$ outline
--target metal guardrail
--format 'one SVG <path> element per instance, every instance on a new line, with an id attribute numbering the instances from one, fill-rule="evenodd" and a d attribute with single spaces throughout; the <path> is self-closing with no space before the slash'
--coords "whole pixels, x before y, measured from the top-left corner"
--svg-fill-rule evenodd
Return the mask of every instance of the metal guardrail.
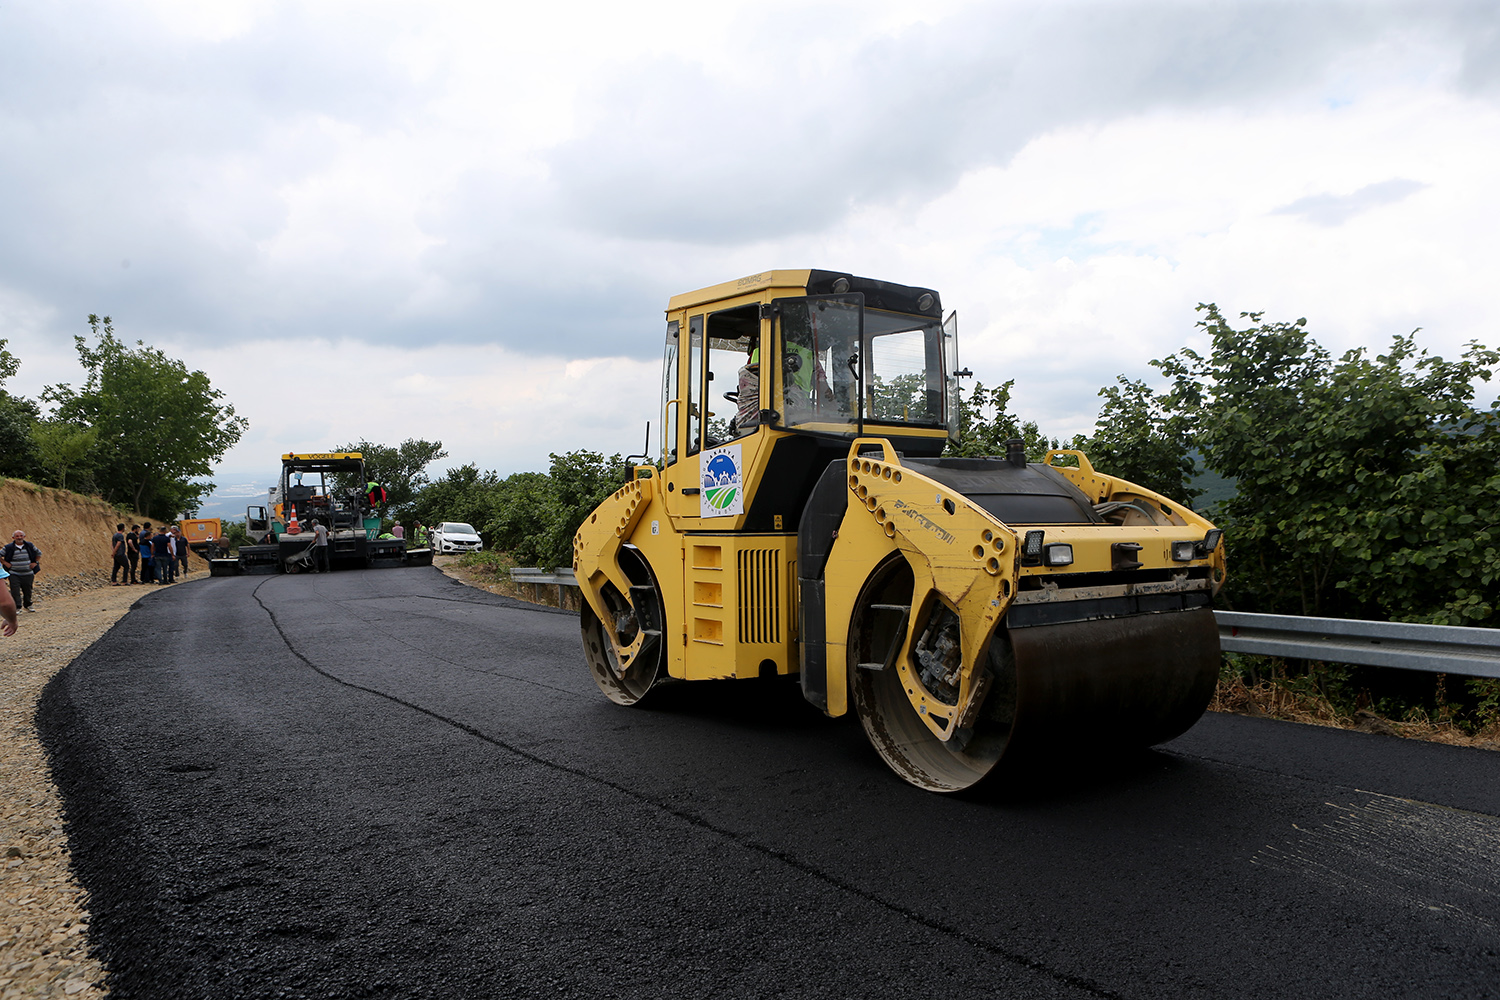
<path id="1" fill-rule="evenodd" d="M 1500 629 L 1479 628 L 1226 612 L 1215 612 L 1223 650 L 1270 656 L 1494 678 L 1500 678 Z"/>
<path id="2" fill-rule="evenodd" d="M 1494 629 L 1259 614 L 1220 611 L 1216 613 L 1222 650 L 1268 656 L 1494 678 L 1500 678 L 1500 629 Z M 576 577 L 570 567 L 511 569 L 513 582 L 578 587 Z"/>
<path id="3" fill-rule="evenodd" d="M 555 585 L 578 587 L 576 576 L 571 567 L 558 567 L 554 569 L 517 567 L 510 570 L 512 582 L 519 583 Z"/>

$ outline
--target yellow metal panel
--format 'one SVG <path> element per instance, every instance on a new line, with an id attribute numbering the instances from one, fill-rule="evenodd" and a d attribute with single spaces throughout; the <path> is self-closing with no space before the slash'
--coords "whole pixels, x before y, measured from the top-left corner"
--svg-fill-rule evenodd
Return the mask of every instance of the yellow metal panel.
<path id="1" fill-rule="evenodd" d="M 788 295 L 804 294 L 810 273 L 808 269 L 798 270 L 773 270 L 758 273 L 693 291 L 672 296 L 667 307 L 668 312 L 719 302 L 749 293 L 763 293 L 769 290 Z"/>
<path id="2" fill-rule="evenodd" d="M 929 695 L 910 667 L 916 628 L 908 630 L 895 662 L 919 718 L 941 740 L 963 727 L 981 702 L 984 691 L 982 662 L 991 634 L 1016 592 L 1018 552 L 1016 533 L 962 495 L 901 464 L 889 442 L 882 439 L 859 439 L 851 445 L 848 461 L 851 514 L 861 508 L 900 549 L 914 573 L 911 620 L 920 623 L 932 602 L 940 600 L 957 615 L 960 625 L 961 668 L 956 705 L 948 705 Z M 879 458 L 859 454 L 862 449 L 880 448 Z"/>
<path id="3" fill-rule="evenodd" d="M 865 582 L 878 564 L 898 549 L 895 542 L 884 534 L 882 527 L 862 508 L 850 504 L 838 529 L 838 537 L 825 568 L 825 589 L 827 697 L 827 714 L 834 717 L 843 716 L 848 710 L 847 644 L 849 628 L 857 598 Z"/>
<path id="4" fill-rule="evenodd" d="M 203 541 L 211 537 L 216 538 L 222 534 L 221 519 L 214 518 L 212 519 L 191 519 L 180 521 L 178 525 L 182 535 L 190 542 Z"/>
<path id="5" fill-rule="evenodd" d="M 575 534 L 573 568 L 580 584 L 581 594 L 602 622 L 612 618 L 600 595 L 610 584 L 628 600 L 630 581 L 618 563 L 619 550 L 633 534 L 635 528 L 651 505 L 655 480 L 648 478 L 639 478 L 628 482 L 600 504 Z M 644 635 L 642 631 L 631 646 L 615 650 L 621 664 L 629 663 L 643 647 Z M 605 629 L 606 635 L 613 637 L 613 630 Z"/>

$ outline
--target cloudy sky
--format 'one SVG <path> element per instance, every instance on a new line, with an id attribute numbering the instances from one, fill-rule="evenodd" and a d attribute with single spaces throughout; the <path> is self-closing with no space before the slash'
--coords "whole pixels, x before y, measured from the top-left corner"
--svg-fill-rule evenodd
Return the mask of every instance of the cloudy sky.
<path id="1" fill-rule="evenodd" d="M 1059 436 L 1092 429 L 1100 388 L 1119 374 L 1150 376 L 1147 360 L 1196 344 L 1196 302 L 1308 320 L 1313 335 L 1332 350 L 1380 346 L 1420 325 L 1423 345 L 1450 356 L 1472 340 L 1500 347 L 1492 303 L 1500 262 L 1500 5 L 1493 3 L 951 2 L 523 4 L 149 0 L 127 3 L 59 2 L 0 5 L 0 333 L 23 364 L 8 390 L 35 397 L 45 384 L 82 380 L 71 343 L 89 312 L 111 315 L 122 338 L 145 340 L 206 371 L 252 425 L 221 469 L 272 474 L 279 453 L 356 440 L 442 439 L 452 459 L 506 472 L 545 467 L 549 450 L 635 451 L 654 412 L 664 304 L 671 294 L 770 268 L 820 267 L 938 288 L 959 317 L 962 360 L 988 385 L 1015 378 L 1015 409 Z"/>

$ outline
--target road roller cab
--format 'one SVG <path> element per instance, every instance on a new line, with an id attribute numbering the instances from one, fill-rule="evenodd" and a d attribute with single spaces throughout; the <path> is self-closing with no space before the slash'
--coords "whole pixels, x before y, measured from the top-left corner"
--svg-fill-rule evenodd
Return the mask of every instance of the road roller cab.
<path id="1" fill-rule="evenodd" d="M 968 788 L 1006 762 L 1092 741 L 1146 745 L 1176 736 L 1202 715 L 1217 675 L 1219 645 L 1208 604 L 1225 571 L 1218 530 L 1189 508 L 1094 469 L 1080 452 L 1055 452 L 1029 465 L 1016 442 L 1007 455 L 976 460 L 940 457 L 958 422 L 957 317 L 943 317 L 939 293 L 832 271 L 771 271 L 675 297 L 668 303 L 658 464 L 636 466 L 634 478 L 594 510 L 575 536 L 574 566 L 584 597 L 582 625 L 586 659 L 602 691 L 616 703 L 634 704 L 662 682 L 799 674 L 804 697 L 834 717 L 856 710 L 873 744 L 898 774 L 921 787 L 947 792 Z"/>

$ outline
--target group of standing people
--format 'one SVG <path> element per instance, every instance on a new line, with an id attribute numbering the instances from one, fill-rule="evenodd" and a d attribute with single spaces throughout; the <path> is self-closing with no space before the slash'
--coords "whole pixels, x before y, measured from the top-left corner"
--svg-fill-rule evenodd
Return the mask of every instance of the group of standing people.
<path id="1" fill-rule="evenodd" d="M 113 560 L 111 585 L 120 585 L 157 583 L 162 584 L 175 582 L 179 569 L 185 575 L 188 571 L 188 543 L 176 526 L 154 531 L 150 522 L 141 525 L 131 524 L 128 532 L 123 522 L 119 524 L 111 540 Z M 139 565 L 139 580 L 136 572 Z"/>

